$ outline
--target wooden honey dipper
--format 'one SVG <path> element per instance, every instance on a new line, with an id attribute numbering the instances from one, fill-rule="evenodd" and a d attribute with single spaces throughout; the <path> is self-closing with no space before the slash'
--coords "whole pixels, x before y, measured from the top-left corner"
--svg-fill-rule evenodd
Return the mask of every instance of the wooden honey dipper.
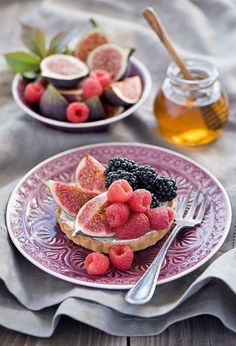
<path id="1" fill-rule="evenodd" d="M 157 15 L 154 9 L 149 7 L 144 11 L 143 15 L 151 27 L 157 35 L 171 57 L 179 68 L 185 80 L 193 80 L 195 79 L 191 73 L 186 67 L 184 62 L 177 52 L 169 36 L 160 20 Z M 207 126 L 211 130 L 216 130 L 220 128 L 225 124 L 227 117 L 227 111 L 226 106 L 219 107 L 217 112 L 209 105 L 202 108 L 201 109 L 204 120 Z"/>

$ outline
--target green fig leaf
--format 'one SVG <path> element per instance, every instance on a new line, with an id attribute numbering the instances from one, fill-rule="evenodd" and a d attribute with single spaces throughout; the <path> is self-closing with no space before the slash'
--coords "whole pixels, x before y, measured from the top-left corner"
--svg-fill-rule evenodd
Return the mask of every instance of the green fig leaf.
<path id="1" fill-rule="evenodd" d="M 91 17 L 89 21 L 91 25 L 91 26 L 95 28 L 99 26 L 98 25 L 96 21 L 92 18 Z"/>
<path id="2" fill-rule="evenodd" d="M 30 51 L 41 58 L 44 58 L 46 53 L 45 40 L 45 36 L 43 32 L 39 29 L 26 24 L 21 24 L 21 37 L 24 44 Z"/>
<path id="3" fill-rule="evenodd" d="M 57 34 L 51 39 L 48 50 L 47 55 L 50 55 L 59 53 L 63 53 L 67 50 L 67 46 L 68 44 L 78 32 L 78 28 L 75 28 L 69 31 L 63 32 Z"/>
<path id="4" fill-rule="evenodd" d="M 70 49 L 69 49 L 68 45 L 63 52 L 64 55 L 73 55 L 73 51 Z"/>
<path id="5" fill-rule="evenodd" d="M 25 52 L 18 51 L 16 52 L 8 53 L 4 55 L 7 62 L 12 71 L 16 73 L 20 73 L 22 74 L 28 72 L 37 71 L 39 70 L 40 60 L 39 58 L 30 54 Z"/>

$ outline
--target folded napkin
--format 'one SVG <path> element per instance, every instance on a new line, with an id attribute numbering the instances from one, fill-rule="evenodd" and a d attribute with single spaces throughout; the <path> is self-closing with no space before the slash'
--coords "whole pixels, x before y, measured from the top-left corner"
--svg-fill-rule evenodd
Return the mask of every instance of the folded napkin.
<path id="1" fill-rule="evenodd" d="M 144 6 L 141 0 L 135 2 L 135 7 L 129 2 L 120 0 L 115 2 L 104 1 L 80 1 L 79 9 L 76 1 L 46 1 L 36 11 L 35 4 L 29 3 L 22 5 L 22 19 L 35 25 L 40 25 L 50 34 L 77 24 L 84 26 L 88 18 L 95 17 L 107 31 L 113 35 L 117 42 L 127 41 L 127 46 L 135 46 L 139 57 L 148 67 L 152 74 L 154 87 L 148 102 L 140 109 L 139 113 L 101 133 L 81 134 L 65 133 L 48 128 L 25 115 L 12 101 L 10 93 L 11 74 L 7 71 L 3 61 L 0 61 L 1 74 L 0 139 L 0 250 L 1 254 L 0 275 L 0 324 L 8 328 L 37 336 L 51 336 L 62 314 L 66 315 L 115 335 L 147 335 L 158 334 L 173 323 L 196 315 L 207 314 L 215 315 L 229 328 L 236 331 L 235 305 L 236 279 L 234 269 L 236 254 L 234 248 L 235 216 L 228 238 L 218 253 L 207 263 L 199 269 L 183 278 L 170 283 L 158 286 L 152 301 L 144 306 L 131 306 L 124 302 L 124 291 L 115 291 L 87 288 L 68 283 L 47 274 L 36 267 L 22 256 L 10 241 L 5 224 L 5 213 L 7 201 L 12 190 L 21 176 L 36 164 L 60 151 L 85 144 L 114 141 L 138 141 L 173 148 L 159 138 L 154 131 L 155 122 L 152 116 L 152 104 L 155 93 L 162 80 L 169 61 L 164 51 L 140 15 Z M 231 25 L 236 19 L 235 12 L 230 10 L 234 2 L 214 1 L 214 7 L 201 0 L 190 1 L 183 0 L 170 4 L 163 0 L 159 0 L 157 5 L 153 0 L 153 4 L 161 15 L 171 34 L 181 49 L 182 54 L 204 56 L 216 63 L 220 70 L 231 101 L 232 114 L 234 114 L 234 103 L 236 63 L 229 53 L 236 49 L 232 44 L 236 31 Z M 232 155 L 236 124 L 235 117 L 232 117 L 229 125 L 220 139 L 211 145 L 194 150 L 175 149 L 191 157 L 211 170 L 227 186 L 235 184 L 236 157 Z M 19 12 L 13 11 L 14 5 L 0 12 L 0 19 L 9 18 L 0 34 L 0 51 L 13 50 L 17 41 L 15 37 L 17 29 L 14 24 Z M 236 186 L 228 189 L 233 209 L 236 210 Z M 225 39 L 217 41 L 221 32 Z"/>

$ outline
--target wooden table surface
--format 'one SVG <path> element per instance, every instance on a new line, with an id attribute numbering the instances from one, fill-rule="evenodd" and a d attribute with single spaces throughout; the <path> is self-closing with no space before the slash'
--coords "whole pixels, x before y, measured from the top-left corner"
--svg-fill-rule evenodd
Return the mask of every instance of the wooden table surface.
<path id="1" fill-rule="evenodd" d="M 0 346 L 45 345 L 65 346 L 63 345 L 78 346 L 165 346 L 205 346 L 209 345 L 214 346 L 236 346 L 236 335 L 224 327 L 218 319 L 210 316 L 202 316 L 177 323 L 171 326 L 158 336 L 138 337 L 119 337 L 110 335 L 91 327 L 73 320 L 67 317 L 61 319 L 53 336 L 49 338 L 38 338 L 15 332 L 0 327 Z"/>
<path id="2" fill-rule="evenodd" d="M 49 338 L 41 338 L 29 336 L 18 332 L 12 331 L 0 326 L 0 346 L 17 345 L 44 345 L 97 346 L 152 346 L 156 345 L 165 346 L 203 346 L 207 345 L 220 346 L 232 346 L 236 345 L 236 335 L 225 327 L 219 320 L 214 317 L 206 315 L 189 319 L 172 325 L 159 335 L 155 336 L 142 337 L 112 336 L 105 333 L 94 328 L 78 322 L 67 317 L 62 317 L 53 336 Z M 14 19 L 17 21 L 21 14 L 25 5 L 28 0 L 8 1 L 10 0 L 0 0 L 0 6 L 1 18 L 4 18 L 4 27 L 9 30 L 9 39 L 13 39 L 10 35 Z M 9 40 L 7 38 L 5 42 L 9 44 Z M 33 2 L 39 1 L 31 1 L 31 7 Z"/>

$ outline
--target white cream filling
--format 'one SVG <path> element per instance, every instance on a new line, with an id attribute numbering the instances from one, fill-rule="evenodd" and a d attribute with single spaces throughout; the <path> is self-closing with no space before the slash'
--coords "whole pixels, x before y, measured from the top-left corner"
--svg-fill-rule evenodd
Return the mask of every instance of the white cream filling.
<path id="1" fill-rule="evenodd" d="M 113 236 L 109 237 L 110 236 L 104 237 L 89 236 L 81 231 L 81 235 L 89 237 L 99 241 L 106 242 L 115 242 L 113 243 L 119 242 L 119 244 L 122 243 L 126 243 L 130 241 L 133 241 L 134 239 L 130 239 L 120 240 Z M 65 223 L 73 230 L 75 229 L 75 225 L 74 224 L 75 222 L 75 218 L 69 215 L 62 210 L 60 212 L 60 216 Z M 142 238 L 146 237 L 147 234 L 153 234 L 157 231 L 153 230 L 148 231 L 145 235 L 135 239 L 138 239 L 142 240 Z M 77 234 L 79 233 L 74 234 L 73 232 L 72 236 L 75 237 L 80 234 Z"/>

